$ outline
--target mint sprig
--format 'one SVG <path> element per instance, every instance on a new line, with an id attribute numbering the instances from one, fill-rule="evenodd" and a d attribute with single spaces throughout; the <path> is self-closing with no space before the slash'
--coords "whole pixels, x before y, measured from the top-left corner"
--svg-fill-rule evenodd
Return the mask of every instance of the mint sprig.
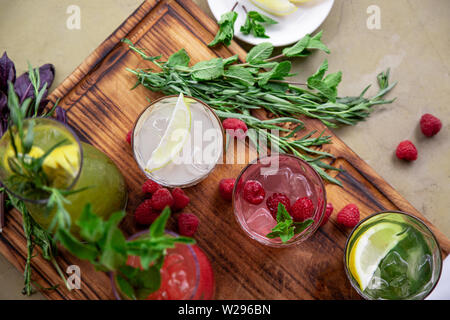
<path id="1" fill-rule="evenodd" d="M 118 226 L 125 215 L 125 211 L 114 213 L 108 220 L 104 221 L 92 211 L 92 207 L 89 203 L 84 209 L 79 219 L 76 223 L 79 227 L 80 241 L 66 228 L 59 228 L 56 235 L 56 239 L 71 253 L 81 259 L 87 260 L 95 266 L 98 271 L 113 272 L 118 286 L 123 293 L 132 299 L 145 299 L 150 294 L 158 290 L 161 284 L 160 268 L 162 267 L 167 249 L 175 247 L 175 243 L 194 244 L 196 240 L 186 237 L 174 237 L 166 234 L 165 227 L 171 213 L 168 206 L 150 227 L 148 235 L 133 240 L 127 241 Z M 128 256 L 136 256 L 140 258 L 142 268 L 135 268 L 127 265 Z"/>
<path id="2" fill-rule="evenodd" d="M 270 38 L 265 32 L 265 28 L 263 24 L 269 25 L 278 24 L 278 22 L 267 16 L 256 11 L 249 11 L 247 14 L 246 20 L 243 26 L 241 26 L 240 30 L 243 34 L 247 35 L 251 33 L 253 36 L 261 38 Z"/>
<path id="3" fill-rule="evenodd" d="M 220 20 L 218 21 L 219 29 L 215 37 L 212 42 L 207 45 L 210 47 L 214 46 L 220 43 L 222 43 L 227 46 L 230 45 L 234 35 L 234 27 L 238 14 L 233 11 L 226 13 L 222 15 Z"/>
<path id="4" fill-rule="evenodd" d="M 314 223 L 314 219 L 307 219 L 302 222 L 294 222 L 293 219 L 286 209 L 282 203 L 278 203 L 277 220 L 277 224 L 272 230 L 266 237 L 272 239 L 279 237 L 282 241 L 284 243 L 288 242 L 291 239 L 297 234 L 301 233 Z"/>

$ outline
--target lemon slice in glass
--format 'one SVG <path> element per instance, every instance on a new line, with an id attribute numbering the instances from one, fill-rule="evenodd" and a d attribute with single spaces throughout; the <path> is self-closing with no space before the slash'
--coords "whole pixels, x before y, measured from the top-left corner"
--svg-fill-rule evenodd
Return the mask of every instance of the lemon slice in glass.
<path id="1" fill-rule="evenodd" d="M 189 137 L 191 125 L 191 114 L 189 106 L 189 102 L 185 101 L 183 94 L 180 94 L 175 107 L 173 111 L 166 130 L 157 148 L 153 151 L 151 156 L 147 163 L 145 170 L 150 173 L 162 168 L 172 161 L 174 157 L 180 153 L 186 141 Z"/>
<path id="2" fill-rule="evenodd" d="M 4 158 L 4 166 L 6 170 L 10 173 L 12 173 L 11 167 L 10 167 L 9 163 L 9 159 L 15 157 L 15 153 L 14 150 L 10 144 L 6 152 L 6 156 Z M 36 146 L 32 146 L 32 147 L 29 153 L 25 155 L 25 161 L 27 161 L 27 159 L 35 158 L 35 159 L 40 157 L 44 155 L 44 151 L 40 148 Z M 21 156 L 20 149 L 21 149 L 19 146 L 19 156 Z"/>
<path id="3" fill-rule="evenodd" d="M 263 10 L 267 12 L 275 15 L 282 16 L 290 14 L 296 11 L 297 7 L 287 0 L 251 0 L 254 4 Z"/>
<path id="4" fill-rule="evenodd" d="M 77 145 L 70 144 L 72 145 L 65 145 L 57 148 L 50 153 L 45 159 L 43 163 L 43 169 L 45 173 L 52 182 L 52 186 L 57 187 L 67 187 L 76 176 L 80 168 L 80 158 L 79 149 Z"/>
<path id="5" fill-rule="evenodd" d="M 350 252 L 349 263 L 349 269 L 355 279 L 358 283 L 362 291 L 364 291 L 368 285 L 381 261 L 407 234 L 401 232 L 405 229 L 400 224 L 388 222 L 382 222 L 368 229 L 358 238 Z"/>

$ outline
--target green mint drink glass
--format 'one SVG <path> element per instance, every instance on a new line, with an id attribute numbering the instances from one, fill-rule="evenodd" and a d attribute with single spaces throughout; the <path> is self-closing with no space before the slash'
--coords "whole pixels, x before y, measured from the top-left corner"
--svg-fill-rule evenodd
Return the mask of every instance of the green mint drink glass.
<path id="1" fill-rule="evenodd" d="M 25 132 L 29 127 L 30 121 L 34 121 L 34 136 L 33 147 L 29 155 L 37 157 L 48 150 L 56 144 L 64 140 L 64 143 L 48 156 L 49 160 L 45 162 L 45 173 L 50 176 L 49 186 L 67 190 L 76 190 L 87 188 L 86 190 L 70 195 L 66 197 L 69 202 L 65 207 L 71 216 L 72 222 L 72 232 L 78 232 L 75 222 L 79 217 L 85 205 L 90 203 L 95 213 L 105 219 L 115 212 L 126 208 L 127 194 L 124 178 L 114 163 L 103 153 L 91 145 L 80 141 L 74 132 L 67 126 L 55 120 L 44 118 L 35 119 L 26 119 L 24 123 Z M 10 178 L 12 173 L 8 166 L 8 157 L 13 156 L 9 131 L 0 139 L 0 180 L 7 190 L 20 199 L 24 201 L 34 220 L 44 228 L 48 228 L 54 216 L 54 212 L 48 213 L 46 209 L 48 194 L 29 189 L 18 190 Z"/>
<path id="2" fill-rule="evenodd" d="M 363 220 L 354 228 L 347 241 L 344 260 L 346 273 L 353 287 L 363 298 L 371 300 L 418 300 L 423 299 L 429 295 L 436 285 L 440 277 L 442 266 L 442 259 L 439 245 L 434 235 L 424 222 L 409 214 L 401 212 L 381 212 L 373 215 Z"/>

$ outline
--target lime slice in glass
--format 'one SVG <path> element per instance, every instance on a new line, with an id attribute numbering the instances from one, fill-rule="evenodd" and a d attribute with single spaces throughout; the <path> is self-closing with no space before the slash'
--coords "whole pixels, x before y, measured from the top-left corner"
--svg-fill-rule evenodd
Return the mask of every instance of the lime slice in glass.
<path id="1" fill-rule="evenodd" d="M 147 163 L 145 170 L 150 173 L 162 168 L 172 161 L 174 157 L 180 153 L 185 143 L 189 137 L 191 125 L 191 114 L 189 104 L 185 100 L 183 94 L 180 94 L 175 107 L 170 118 L 168 126 L 157 148 L 153 151 L 151 156 Z"/>
<path id="2" fill-rule="evenodd" d="M 362 291 L 364 291 L 370 282 L 378 266 L 382 260 L 406 235 L 406 233 L 402 233 L 404 228 L 401 224 L 386 222 L 382 222 L 366 230 L 356 241 L 350 253 L 349 262 L 349 269 L 355 279 L 358 283 Z"/>
<path id="3" fill-rule="evenodd" d="M 251 0 L 254 4 L 263 10 L 271 14 L 282 16 L 290 14 L 296 11 L 297 7 L 287 0 Z"/>

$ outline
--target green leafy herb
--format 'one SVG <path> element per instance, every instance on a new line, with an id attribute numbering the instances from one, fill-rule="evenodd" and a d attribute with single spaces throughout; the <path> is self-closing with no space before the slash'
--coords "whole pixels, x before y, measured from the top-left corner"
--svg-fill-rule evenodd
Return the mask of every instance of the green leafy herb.
<path id="1" fill-rule="evenodd" d="M 389 84 L 389 71 L 378 76 L 380 90 L 375 96 L 368 98 L 364 97 L 368 87 L 358 96 L 350 97 L 339 97 L 337 91 L 342 76 L 341 71 L 326 75 L 328 64 L 325 60 L 316 73 L 308 78 L 307 85 L 302 87 L 289 81 L 292 57 L 307 57 L 316 49 L 329 53 L 329 49 L 321 41 L 322 31 L 313 36 L 308 35 L 292 46 L 284 49 L 282 54 L 273 56 L 274 45 L 266 41 L 252 48 L 248 53 L 245 62 L 239 64 L 237 56 L 222 59 L 218 58 L 200 62 L 192 67 L 186 66 L 187 59 L 180 60 L 169 57 L 168 61 L 179 61 L 170 64 L 157 57 L 147 56 L 142 49 L 137 48 L 127 39 L 122 40 L 144 59 L 153 62 L 160 70 L 126 69 L 137 76 L 137 83 L 153 91 L 174 94 L 182 93 L 199 99 L 211 106 L 220 118 L 239 118 L 256 132 L 249 132 L 249 138 L 259 151 L 258 136 L 266 137 L 269 144 L 280 147 L 280 152 L 293 153 L 311 164 L 325 180 L 341 185 L 339 181 L 328 174 L 326 170 L 340 170 L 330 165 L 328 160 L 333 159 L 333 155 L 317 148 L 325 144 L 331 143 L 329 136 L 324 136 L 322 131 L 317 137 L 313 137 L 316 131 L 309 132 L 300 137 L 296 137 L 304 127 L 298 116 L 305 116 L 319 120 L 329 127 L 337 127 L 341 125 L 353 125 L 369 116 L 373 106 L 390 103 L 395 100 L 382 99 L 396 84 Z M 274 119 L 264 122 L 250 114 L 255 110 L 265 110 L 275 115 Z M 271 128 L 281 131 L 281 136 L 270 133 Z M 293 129 L 286 129 L 283 125 L 289 123 L 294 125 Z"/>
<path id="2" fill-rule="evenodd" d="M 314 219 L 307 219 L 302 222 L 294 222 L 291 216 L 287 211 L 285 207 L 282 203 L 278 203 L 277 220 L 277 224 L 272 230 L 266 237 L 272 239 L 279 237 L 282 241 L 284 243 L 288 242 L 291 239 L 297 234 L 301 233 L 314 223 Z"/>
<path id="3" fill-rule="evenodd" d="M 113 214 L 106 222 L 93 213 L 90 205 L 86 205 L 77 223 L 80 229 L 81 240 L 76 239 L 66 228 L 59 228 L 56 237 L 59 242 L 71 253 L 81 259 L 87 260 L 93 264 L 98 270 L 115 273 L 116 282 L 123 293 L 132 299 L 143 299 L 153 292 L 159 289 L 161 281 L 160 272 L 166 250 L 174 247 L 176 243 L 193 244 L 195 240 L 185 237 L 173 237 L 165 233 L 165 227 L 170 214 L 170 208 L 166 208 L 150 227 L 148 235 L 127 242 L 118 226 L 125 215 L 124 211 Z M 136 256 L 140 258 L 142 269 L 126 265 L 128 256 Z"/>
<path id="4" fill-rule="evenodd" d="M 265 28 L 262 24 L 270 25 L 277 24 L 278 22 L 265 15 L 260 13 L 256 11 L 249 11 L 247 14 L 246 20 L 243 26 L 241 26 L 240 30 L 243 34 L 247 35 L 251 33 L 253 36 L 261 38 L 270 38 L 265 32 Z"/>
<path id="5" fill-rule="evenodd" d="M 234 35 L 234 27 L 238 14 L 233 11 L 226 13 L 222 15 L 218 23 L 219 25 L 219 29 L 215 37 L 212 42 L 207 45 L 211 47 L 216 45 L 222 43 L 228 46 L 230 45 Z"/>

